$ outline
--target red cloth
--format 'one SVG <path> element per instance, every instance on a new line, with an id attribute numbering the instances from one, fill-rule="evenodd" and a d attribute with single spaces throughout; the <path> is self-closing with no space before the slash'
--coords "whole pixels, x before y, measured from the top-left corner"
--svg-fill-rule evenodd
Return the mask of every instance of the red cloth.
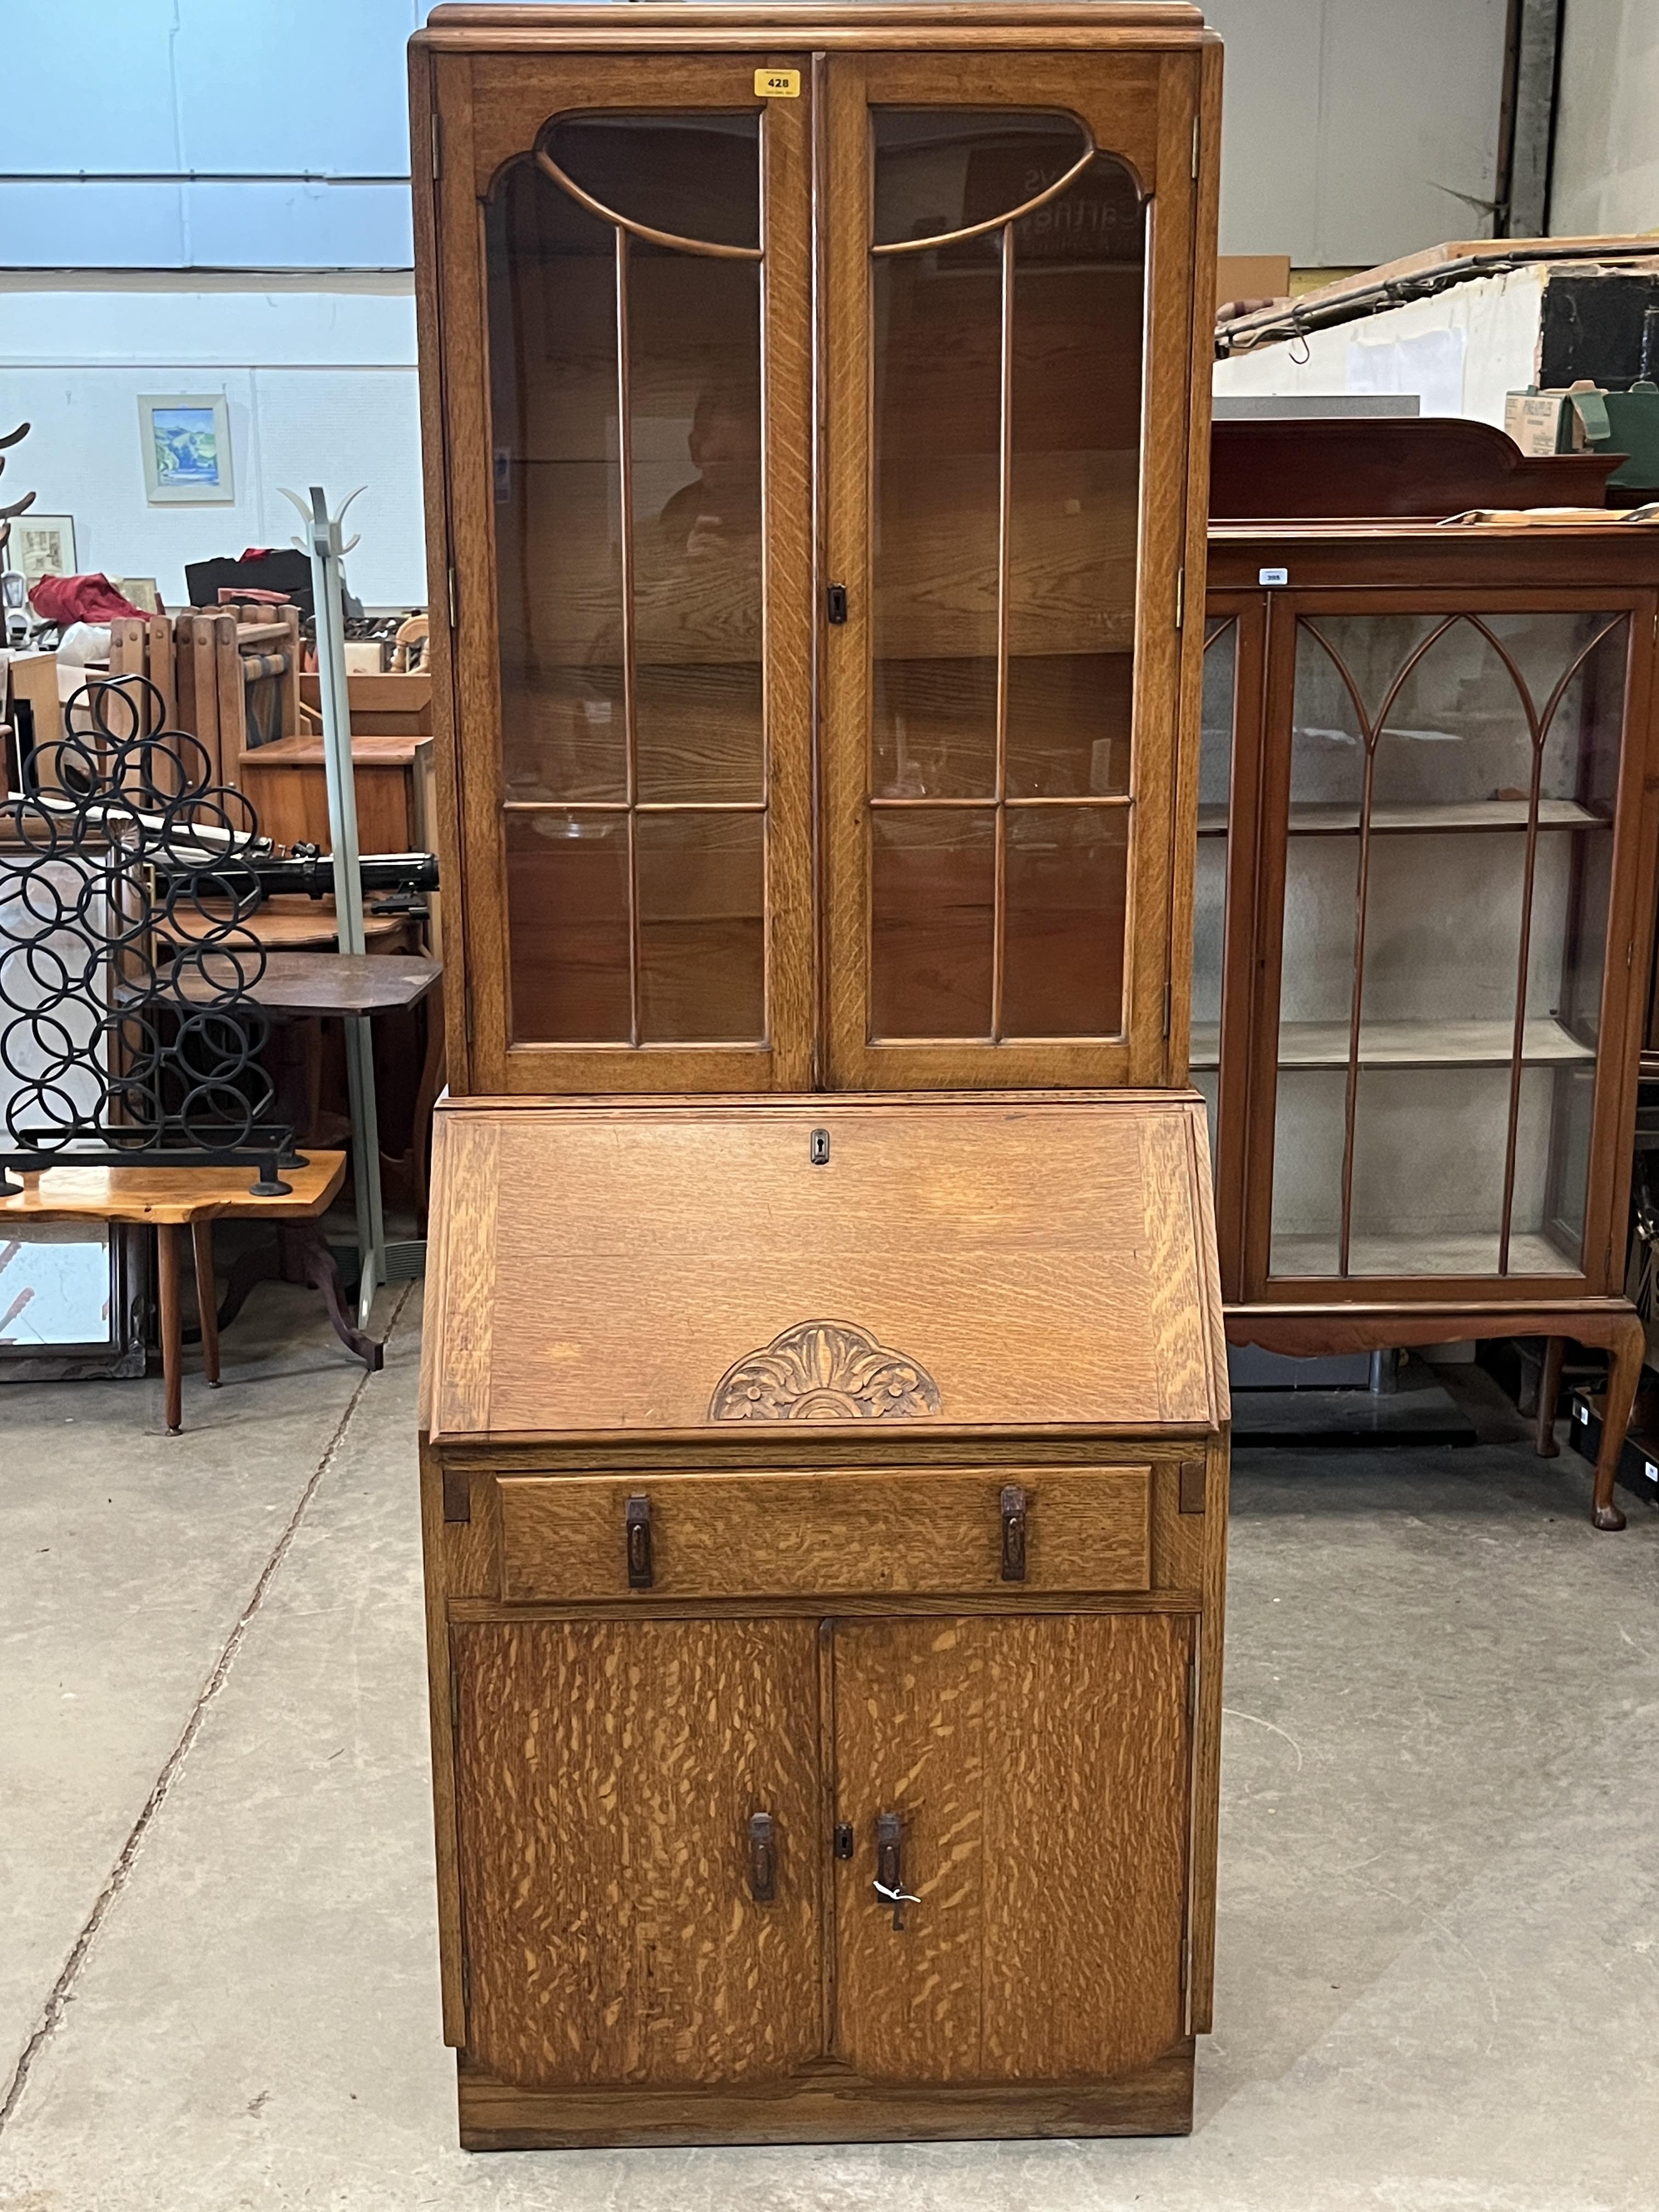
<path id="1" fill-rule="evenodd" d="M 274 548 L 249 548 L 245 550 L 240 558 L 243 562 L 256 562 L 269 558 Z"/>
<path id="2" fill-rule="evenodd" d="M 62 577 L 49 575 L 42 578 L 29 592 L 30 605 L 45 620 L 64 625 L 76 622 L 103 623 L 125 616 L 149 619 L 143 611 L 131 604 L 101 573 Z"/>

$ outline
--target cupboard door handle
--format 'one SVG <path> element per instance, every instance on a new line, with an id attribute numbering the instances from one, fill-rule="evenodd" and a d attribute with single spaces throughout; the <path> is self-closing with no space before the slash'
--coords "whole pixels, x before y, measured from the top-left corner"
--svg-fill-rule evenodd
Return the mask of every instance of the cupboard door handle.
<path id="1" fill-rule="evenodd" d="M 769 1814 L 763 1812 L 751 1815 L 748 1827 L 750 1894 L 757 1903 L 772 1902 L 775 1899 L 776 1856 L 774 1819 Z"/>
<path id="2" fill-rule="evenodd" d="M 829 623 L 836 625 L 844 624 L 848 619 L 848 598 L 847 587 L 840 584 L 830 584 L 826 590 L 826 611 Z"/>
<path id="3" fill-rule="evenodd" d="M 881 1814 L 877 1820 L 877 1872 L 872 1887 L 884 1905 L 892 1907 L 892 1926 L 896 1931 L 903 1932 L 903 1906 L 921 1899 L 904 1888 L 902 1869 L 902 1823 L 898 1813 Z"/>
<path id="4" fill-rule="evenodd" d="M 647 1496 L 637 1493 L 627 1498 L 625 1511 L 625 1534 L 628 1582 L 631 1589 L 650 1589 L 653 1581 L 650 1501 Z"/>
<path id="5" fill-rule="evenodd" d="M 1011 1582 L 1024 1582 L 1026 1577 L 1028 1511 L 1027 1494 L 1022 1486 L 1010 1484 L 1002 1487 L 1000 1497 L 1001 1536 L 1001 1579 Z"/>

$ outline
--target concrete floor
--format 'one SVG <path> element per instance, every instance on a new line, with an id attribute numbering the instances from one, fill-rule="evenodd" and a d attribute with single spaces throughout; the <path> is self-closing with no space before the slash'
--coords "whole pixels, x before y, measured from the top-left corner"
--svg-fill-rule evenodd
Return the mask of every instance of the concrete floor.
<path id="1" fill-rule="evenodd" d="M 452 2063 L 438 2035 L 413 1452 L 417 1293 L 404 1293 L 383 1375 L 368 1381 L 337 1351 L 305 1293 L 271 1285 L 228 1335 L 224 1390 L 186 1380 L 185 1436 L 160 1435 L 160 1382 L 13 1389 L 0 1397 L 0 1868 L 6 1935 L 0 1971 L 0 2206 L 10 2212 L 234 2212 L 247 2207 L 557 2209 L 568 2212 L 1653 2212 L 1659 2192 L 1659 1513 L 1632 1500 L 1626 1534 L 1597 1537 L 1586 1524 L 1587 1472 L 1573 1455 L 1540 1464 L 1490 1395 L 1478 1448 L 1241 1455 L 1235 1474 L 1217 2033 L 1200 2049 L 1197 2131 L 1185 2142 L 466 2157 L 454 2148 Z"/>

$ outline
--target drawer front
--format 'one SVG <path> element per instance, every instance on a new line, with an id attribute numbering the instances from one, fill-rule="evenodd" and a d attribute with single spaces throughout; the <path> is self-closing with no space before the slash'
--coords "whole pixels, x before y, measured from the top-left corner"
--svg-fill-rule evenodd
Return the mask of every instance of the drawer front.
<path id="1" fill-rule="evenodd" d="M 1144 1592 L 1151 1589 L 1151 1466 L 1108 1468 L 641 1477 L 501 1477 L 501 1595 L 507 1601 L 613 1598 L 620 1595 L 696 1597 L 1103 1591 Z"/>

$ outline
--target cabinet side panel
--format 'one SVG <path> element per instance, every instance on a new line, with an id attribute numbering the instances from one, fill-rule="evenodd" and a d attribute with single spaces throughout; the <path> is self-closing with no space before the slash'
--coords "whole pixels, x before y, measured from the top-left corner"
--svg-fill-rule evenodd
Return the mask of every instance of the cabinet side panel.
<path id="1" fill-rule="evenodd" d="M 456 1790 L 470 1990 L 469 2055 L 501 2079 L 521 2087 L 751 2083 L 788 2075 L 821 2049 L 816 1629 L 806 1621 L 462 1624 L 453 1629 L 460 1719 Z M 751 1896 L 749 1823 L 757 1812 L 773 1817 L 776 1893 L 766 1902 Z"/>

